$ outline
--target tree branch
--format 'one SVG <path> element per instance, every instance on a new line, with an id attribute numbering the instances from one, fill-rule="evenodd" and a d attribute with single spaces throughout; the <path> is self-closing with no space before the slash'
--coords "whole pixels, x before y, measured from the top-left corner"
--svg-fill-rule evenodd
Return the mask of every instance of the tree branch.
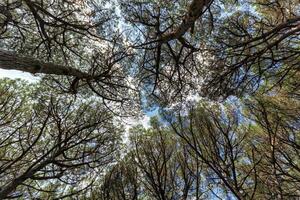
<path id="1" fill-rule="evenodd" d="M 38 73 L 45 74 L 59 75 L 72 76 L 79 78 L 89 78 L 90 76 L 89 74 L 81 71 L 72 67 L 57 64 L 49 62 L 42 62 L 34 58 L 21 56 L 13 52 L 2 50 L 0 50 L 0 68 L 8 70 L 17 70 L 34 74 Z"/>
<path id="2" fill-rule="evenodd" d="M 167 42 L 174 39 L 178 39 L 181 37 L 191 28 L 192 33 L 193 32 L 193 28 L 196 20 L 205 12 L 204 8 L 210 6 L 213 0 L 193 0 L 190 6 L 189 7 L 187 14 L 185 15 L 183 20 L 181 24 L 173 31 L 162 36 L 160 40 L 163 42 Z"/>

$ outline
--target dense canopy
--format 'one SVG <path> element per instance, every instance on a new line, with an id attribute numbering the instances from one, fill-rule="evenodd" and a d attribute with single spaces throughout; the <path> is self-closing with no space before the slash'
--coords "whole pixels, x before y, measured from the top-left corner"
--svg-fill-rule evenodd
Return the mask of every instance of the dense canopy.
<path id="1" fill-rule="evenodd" d="M 0 199 L 49 199 L 158 200 L 223 199 L 300 199 L 300 4 L 299 0 L 74 0 L 1 0 L 0 5 L 0 69 L 26 72 L 38 77 L 38 81 L 31 83 L 22 80 L 0 79 Z M 138 125 L 128 127 L 129 120 L 141 125 L 143 115 L 152 116 L 149 127 Z"/>

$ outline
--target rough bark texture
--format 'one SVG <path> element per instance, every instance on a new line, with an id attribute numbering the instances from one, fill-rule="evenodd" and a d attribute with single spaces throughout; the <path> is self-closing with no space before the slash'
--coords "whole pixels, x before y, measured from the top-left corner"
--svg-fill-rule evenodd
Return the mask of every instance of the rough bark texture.
<path id="1" fill-rule="evenodd" d="M 21 56 L 12 52 L 7 51 L 3 50 L 0 50 L 0 68 L 8 70 L 17 70 L 34 74 L 38 73 L 45 74 L 59 75 L 72 76 L 80 78 L 88 78 L 89 76 L 88 74 L 72 67 L 62 65 L 58 65 L 54 63 L 48 62 L 42 62 L 34 58 Z"/>
<path id="2" fill-rule="evenodd" d="M 164 42 L 167 42 L 174 39 L 178 39 L 182 36 L 191 28 L 192 33 L 195 21 L 204 13 L 204 8 L 209 6 L 213 0 L 193 0 L 190 6 L 189 7 L 188 11 L 183 20 L 181 24 L 173 31 L 172 32 L 162 36 L 161 40 Z"/>

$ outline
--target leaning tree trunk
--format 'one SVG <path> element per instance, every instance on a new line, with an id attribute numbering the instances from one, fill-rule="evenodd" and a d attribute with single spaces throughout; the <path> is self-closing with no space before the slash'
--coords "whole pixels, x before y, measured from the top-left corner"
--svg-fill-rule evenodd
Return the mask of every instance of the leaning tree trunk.
<path id="1" fill-rule="evenodd" d="M 165 34 L 166 35 L 162 35 L 161 42 L 167 42 L 174 39 L 178 39 L 184 35 L 190 28 L 192 33 L 193 33 L 194 25 L 196 20 L 205 12 L 205 8 L 208 8 L 212 2 L 214 0 L 193 0 L 188 9 L 188 11 L 185 15 L 183 20 L 179 26 L 173 31 Z"/>
<path id="2" fill-rule="evenodd" d="M 72 67 L 57 64 L 49 62 L 43 62 L 31 57 L 25 57 L 9 51 L 1 50 L 0 51 L 0 68 L 8 70 L 17 70 L 34 74 L 38 73 L 45 74 L 59 75 L 72 76 L 79 78 L 88 78 L 89 76 L 88 74 L 77 69 Z"/>

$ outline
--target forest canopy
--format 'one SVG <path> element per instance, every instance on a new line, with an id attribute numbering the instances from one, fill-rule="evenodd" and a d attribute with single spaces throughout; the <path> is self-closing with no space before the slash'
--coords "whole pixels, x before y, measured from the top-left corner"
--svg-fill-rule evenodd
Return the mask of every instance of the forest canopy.
<path id="1" fill-rule="evenodd" d="M 155 199 L 160 200 L 225 199 L 300 199 L 300 36 L 300 0 L 78 0 L 1 0 L 0 5 L 0 68 L 6 70 L 16 70 L 29 73 L 40 78 L 36 83 L 29 83 L 23 80 L 0 79 L 0 199 L 82 199 L 125 200 Z M 141 116 L 151 114 L 150 127 L 138 125 L 127 128 L 129 119 L 141 124 Z"/>

